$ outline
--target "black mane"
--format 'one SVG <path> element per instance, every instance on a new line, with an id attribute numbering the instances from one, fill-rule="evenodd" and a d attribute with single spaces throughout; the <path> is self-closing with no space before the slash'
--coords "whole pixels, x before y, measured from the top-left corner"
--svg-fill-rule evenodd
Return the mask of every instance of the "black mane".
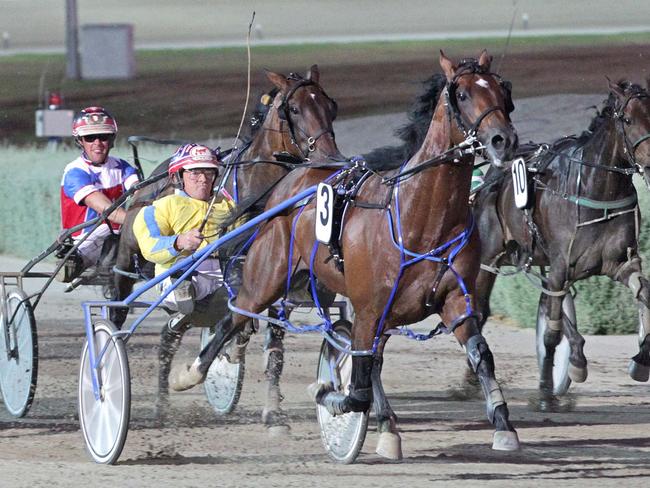
<path id="1" fill-rule="evenodd" d="M 597 113 L 591 121 L 588 128 L 588 133 L 594 133 L 608 121 L 614 114 L 616 107 L 616 98 L 614 94 L 610 93 L 607 99 L 603 102 L 603 106 L 601 110 L 597 112 Z M 625 80 L 621 80 L 616 84 L 619 88 L 633 96 L 646 94 L 645 89 L 639 85 Z"/>
<path id="2" fill-rule="evenodd" d="M 262 126 L 276 96 L 279 91 L 278 87 L 275 87 L 269 91 L 263 93 L 257 98 L 257 102 L 249 118 L 249 126 L 250 130 L 244 141 L 247 142 L 252 140 Z"/>
<path id="3" fill-rule="evenodd" d="M 435 74 L 423 82 L 425 89 L 423 93 L 417 98 L 408 115 L 409 122 L 395 131 L 395 135 L 405 142 L 400 146 L 386 146 L 375 149 L 363 155 L 368 166 L 377 171 L 397 168 L 414 154 L 422 145 L 432 119 L 433 113 L 441 93 L 445 86 L 446 82 L 445 76 L 441 74 Z"/>

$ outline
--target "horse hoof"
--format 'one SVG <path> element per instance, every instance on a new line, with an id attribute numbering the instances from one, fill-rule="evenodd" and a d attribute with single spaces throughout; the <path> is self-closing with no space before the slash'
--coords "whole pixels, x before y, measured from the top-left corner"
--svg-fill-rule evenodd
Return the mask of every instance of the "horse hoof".
<path id="1" fill-rule="evenodd" d="M 588 373 L 587 367 L 586 366 L 582 368 L 573 365 L 573 364 L 569 363 L 568 373 L 571 380 L 577 383 L 582 383 L 586 381 Z"/>
<path id="2" fill-rule="evenodd" d="M 628 368 L 628 372 L 630 377 L 635 381 L 640 382 L 647 382 L 650 377 L 650 367 L 640 364 L 631 359 Z"/>
<path id="3" fill-rule="evenodd" d="M 508 451 L 512 451 L 520 449 L 520 444 L 518 436 L 516 432 L 506 431 L 495 431 L 493 438 L 493 444 L 492 449 L 495 450 Z"/>
<path id="4" fill-rule="evenodd" d="M 376 449 L 377 454 L 385 458 L 393 460 L 401 460 L 403 457 L 401 445 L 401 439 L 398 434 L 390 432 L 383 432 L 379 434 L 379 438 Z"/>
<path id="5" fill-rule="evenodd" d="M 184 391 L 192 388 L 205 380 L 205 376 L 200 372 L 198 370 L 196 363 L 191 364 L 193 365 L 184 364 L 173 368 L 170 375 L 170 387 L 175 391 Z"/>
<path id="6" fill-rule="evenodd" d="M 268 435 L 273 438 L 286 438 L 290 436 L 290 427 L 287 425 L 273 425 L 268 427 Z"/>

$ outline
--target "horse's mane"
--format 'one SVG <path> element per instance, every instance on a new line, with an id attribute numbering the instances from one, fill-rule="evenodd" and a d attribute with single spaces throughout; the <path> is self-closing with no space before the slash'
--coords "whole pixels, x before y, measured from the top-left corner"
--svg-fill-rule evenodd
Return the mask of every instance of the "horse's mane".
<path id="1" fill-rule="evenodd" d="M 249 118 L 249 122 L 250 132 L 244 141 L 247 142 L 253 139 L 262 126 L 274 100 L 279 90 L 276 86 L 269 91 L 264 92 L 257 98 L 257 102 Z"/>
<path id="2" fill-rule="evenodd" d="M 446 77 L 441 74 L 435 74 L 422 83 L 425 88 L 422 94 L 418 96 L 408 114 L 409 122 L 395 131 L 395 135 L 404 142 L 399 146 L 386 146 L 375 149 L 363 155 L 368 166 L 378 171 L 396 168 L 411 157 L 421 146 L 427 133 L 436 106 L 441 93 L 446 83 Z"/>
<path id="3" fill-rule="evenodd" d="M 611 92 L 603 103 L 602 109 L 598 111 L 590 123 L 588 130 L 589 133 L 594 133 L 608 121 L 613 115 L 615 110 L 616 96 Z M 647 93 L 645 89 L 639 85 L 626 80 L 621 80 L 616 84 L 619 88 L 633 96 L 636 95 L 643 95 Z"/>

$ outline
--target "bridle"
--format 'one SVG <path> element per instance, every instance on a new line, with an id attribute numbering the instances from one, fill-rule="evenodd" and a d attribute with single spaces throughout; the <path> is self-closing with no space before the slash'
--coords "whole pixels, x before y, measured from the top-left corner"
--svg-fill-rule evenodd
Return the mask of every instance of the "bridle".
<path id="1" fill-rule="evenodd" d="M 335 100 L 328 96 L 319 84 L 309 79 L 305 79 L 294 73 L 290 73 L 287 80 L 297 81 L 284 96 L 279 106 L 277 107 L 278 115 L 281 121 L 286 121 L 288 126 L 291 143 L 298 149 L 303 159 L 308 160 L 311 153 L 315 151 L 316 142 L 324 135 L 329 134 L 334 141 L 335 136 L 331 122 L 319 133 L 315 135 L 309 135 L 299 126 L 294 123 L 291 116 L 291 109 L 288 103 L 297 90 L 303 87 L 314 86 L 318 86 L 327 100 L 331 102 L 334 108 L 333 112 L 332 121 L 337 117 L 338 106 Z M 307 149 L 305 152 L 298 141 L 297 133 L 302 135 L 307 144 Z"/>
<path id="2" fill-rule="evenodd" d="M 475 138 L 481 124 L 487 116 L 496 111 L 502 111 L 507 117 L 514 109 L 511 96 L 511 86 L 510 82 L 503 80 L 498 74 L 489 72 L 484 68 L 480 66 L 476 60 L 463 60 L 460 64 L 460 71 L 455 74 L 452 80 L 447 82 L 445 89 L 445 94 L 447 113 L 450 120 L 454 119 L 457 125 L 462 132 L 466 139 Z M 468 127 L 463 118 L 456 99 L 456 91 L 458 87 L 458 80 L 463 76 L 471 75 L 478 74 L 488 75 L 498 80 L 500 87 L 504 90 L 505 108 L 496 105 L 488 108 L 480 114 L 473 124 Z"/>
<path id="3" fill-rule="evenodd" d="M 503 80 L 498 74 L 490 72 L 480 66 L 476 60 L 462 60 L 459 66 L 459 71 L 454 76 L 451 81 L 447 81 L 444 89 L 445 103 L 448 118 L 450 123 L 454 120 L 466 139 L 448 149 L 441 154 L 408 169 L 402 170 L 395 176 L 382 178 L 382 183 L 392 185 L 410 177 L 430 167 L 451 163 L 460 163 L 469 155 L 474 155 L 484 148 L 476 137 L 480 126 L 487 116 L 493 112 L 502 111 L 507 117 L 514 109 L 511 97 L 511 86 L 510 82 Z M 505 107 L 493 106 L 483 111 L 469 127 L 464 121 L 460 109 L 457 104 L 455 95 L 459 78 L 471 74 L 485 74 L 498 79 L 500 87 L 504 90 L 505 100 Z M 473 161 L 468 164 L 473 165 Z"/>
<path id="4" fill-rule="evenodd" d="M 629 157 L 628 161 L 639 173 L 643 173 L 643 167 L 637 160 L 635 154 L 638 147 L 644 142 L 650 139 L 650 132 L 647 133 L 638 138 L 634 143 L 631 142 L 626 131 L 626 126 L 630 124 L 630 120 L 625 115 L 625 111 L 629 103 L 634 99 L 641 99 L 650 98 L 650 94 L 642 92 L 638 92 L 628 96 L 622 104 L 618 107 L 614 107 L 613 116 L 618 123 L 619 121 L 620 132 L 622 133 L 624 142 L 624 153 Z"/>

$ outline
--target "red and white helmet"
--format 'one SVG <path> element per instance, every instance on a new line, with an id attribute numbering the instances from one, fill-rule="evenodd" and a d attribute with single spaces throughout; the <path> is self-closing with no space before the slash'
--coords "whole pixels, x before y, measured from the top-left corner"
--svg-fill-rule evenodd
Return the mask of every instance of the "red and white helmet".
<path id="1" fill-rule="evenodd" d="M 170 160 L 168 168 L 168 173 L 172 175 L 186 169 L 198 169 L 200 168 L 213 169 L 218 172 L 218 157 L 209 147 L 202 145 L 191 143 L 179 147 L 173 155 Z"/>
<path id="2" fill-rule="evenodd" d="M 118 130 L 116 121 L 112 115 L 102 107 L 96 106 L 92 106 L 81 110 L 76 116 L 73 121 L 72 133 L 73 137 L 77 138 L 82 136 L 98 134 L 116 134 Z"/>

